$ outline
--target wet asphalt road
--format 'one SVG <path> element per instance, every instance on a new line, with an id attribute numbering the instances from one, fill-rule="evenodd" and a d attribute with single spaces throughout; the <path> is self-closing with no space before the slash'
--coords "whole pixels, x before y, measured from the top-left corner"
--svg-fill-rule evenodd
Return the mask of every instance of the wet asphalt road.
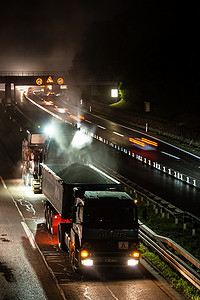
<path id="1" fill-rule="evenodd" d="M 131 300 L 135 299 L 146 300 L 155 300 L 184 299 L 173 291 L 151 267 L 142 260 L 140 266 L 132 271 L 111 269 L 89 273 L 77 274 L 72 270 L 67 253 L 59 251 L 57 243 L 57 235 L 51 236 L 45 229 L 43 215 L 43 195 L 34 195 L 30 187 L 25 187 L 20 179 L 16 179 L 6 180 L 7 190 L 1 189 L 7 196 L 12 198 L 8 206 L 9 212 L 13 210 L 12 233 L 7 224 L 3 230 L 4 238 L 15 244 L 17 251 L 16 255 L 11 254 L 13 248 L 9 242 L 5 243 L 6 254 L 2 260 L 6 266 L 10 271 L 6 274 L 10 276 L 10 282 L 5 285 L 5 278 L 3 284 L 5 288 L 9 293 L 15 288 L 13 292 L 18 293 L 19 298 L 7 298 L 10 299 L 61 299 L 55 295 L 57 289 L 55 283 L 56 280 L 66 300 L 83 300 L 87 299 L 94 300 L 125 300 L 123 299 Z M 26 224 L 33 234 L 33 239 L 28 240 L 21 225 L 21 218 L 19 211 L 25 224 Z M 38 246 L 38 250 L 33 248 L 30 244 L 30 240 L 34 244 L 34 240 Z M 5 220 L 8 213 L 7 208 L 1 216 Z M 44 266 L 44 271 L 42 257 L 46 262 L 48 269 Z M 13 201 L 17 204 L 18 209 L 17 211 Z M 0 206 L 2 205 L 2 201 L 0 201 Z"/>
<path id="2" fill-rule="evenodd" d="M 2 300 L 49 299 L 63 299 L 60 294 L 59 290 L 48 270 L 41 256 L 37 250 L 31 246 L 23 227 L 26 224 L 24 219 L 17 207 L 15 199 L 8 191 L 6 184 L 8 184 L 11 179 L 16 183 L 20 177 L 20 166 L 17 162 L 17 158 L 20 158 L 19 148 L 15 145 L 17 138 L 21 138 L 19 131 L 19 127 L 16 131 L 16 126 L 5 117 L 1 109 L 0 114 L 0 187 L 0 299 Z M 8 137 L 13 140 L 8 143 Z"/>
<path id="3" fill-rule="evenodd" d="M 8 123 L 1 114 L 1 125 L 0 136 L 1 141 L 0 148 L 0 174 L 1 178 L 0 185 L 0 293 L 0 299 L 4 300 L 49 299 L 63 299 L 61 292 L 67 300 L 78 299 L 103 300 L 101 299 L 112 300 L 129 300 L 136 299 L 140 300 L 175 299 L 182 299 L 182 297 L 175 293 L 164 283 L 161 282 L 156 278 L 160 276 L 154 272 L 155 277 L 150 274 L 147 270 L 149 266 L 144 267 L 145 263 L 131 274 L 123 271 L 115 272 L 117 271 L 98 273 L 93 276 L 75 274 L 72 269 L 66 253 L 58 250 L 57 241 L 57 237 L 49 234 L 44 227 L 43 210 L 43 195 L 34 195 L 29 187 L 25 187 L 20 178 L 20 164 L 16 158 L 20 158 L 15 151 L 19 151 L 20 147 L 15 149 L 14 145 L 18 137 L 21 138 L 21 133 L 14 131 L 19 130 L 15 124 Z M 9 129 L 10 138 L 14 135 L 10 147 L 5 135 L 6 129 Z"/>
<path id="4" fill-rule="evenodd" d="M 148 166 L 120 152 L 118 152 L 110 147 L 99 142 L 95 141 L 92 147 L 88 151 L 88 155 L 91 155 L 93 160 L 99 161 L 125 177 L 172 204 L 185 211 L 192 213 L 198 217 L 200 217 L 200 190 L 170 176 Z M 159 145 L 159 151 L 146 151 L 145 155 L 152 159 L 164 159 L 166 164 L 170 164 L 171 167 L 182 168 L 186 173 L 186 169 L 191 171 L 194 175 L 199 176 L 199 158 L 192 158 L 188 155 L 174 149 L 175 152 L 170 152 L 169 146 L 165 145 Z M 50 122 L 52 117 L 40 109 L 40 110 L 29 102 L 25 100 L 23 101 L 25 102 L 17 104 L 27 113 L 25 114 L 37 124 L 46 124 Z M 107 134 L 111 132 L 125 133 L 118 125 L 108 121 L 101 119 L 101 123 L 95 123 L 107 127 L 111 126 Z M 65 117 L 73 123 L 73 119 L 68 116 L 75 114 L 74 110 L 67 113 L 59 113 L 58 111 L 53 105 L 49 106 L 45 105 L 44 107 L 54 113 L 57 114 L 63 118 Z M 105 130 L 96 126 L 94 122 L 97 122 L 94 117 L 85 115 L 85 117 L 90 117 L 93 124 L 85 121 L 93 130 L 93 132 L 99 131 L 106 135 Z M 123 142 L 124 138 L 113 133 L 112 138 L 117 143 Z M 162 153 L 160 157 L 160 151 L 173 154 L 181 159 L 174 158 Z M 137 149 L 138 153 L 144 156 L 144 151 Z M 43 105 L 42 100 L 39 104 Z"/>

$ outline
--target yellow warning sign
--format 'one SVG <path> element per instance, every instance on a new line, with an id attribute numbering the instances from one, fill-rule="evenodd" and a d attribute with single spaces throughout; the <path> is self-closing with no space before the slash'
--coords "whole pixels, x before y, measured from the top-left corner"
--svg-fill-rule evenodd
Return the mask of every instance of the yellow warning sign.
<path id="1" fill-rule="evenodd" d="M 62 78 L 58 78 L 57 81 L 58 84 L 61 85 L 64 83 L 64 79 Z"/>
<path id="2" fill-rule="evenodd" d="M 40 78 L 38 78 L 37 77 L 36 82 L 37 85 L 41 85 L 43 82 L 44 81 Z"/>
<path id="3" fill-rule="evenodd" d="M 51 76 L 49 76 L 46 82 L 47 83 L 53 83 L 54 82 Z"/>

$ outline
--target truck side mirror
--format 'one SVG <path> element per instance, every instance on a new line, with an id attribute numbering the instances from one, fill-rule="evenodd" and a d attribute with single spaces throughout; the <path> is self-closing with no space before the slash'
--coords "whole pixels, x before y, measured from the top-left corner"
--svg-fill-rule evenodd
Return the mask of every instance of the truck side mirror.
<path id="1" fill-rule="evenodd" d="M 76 198 L 83 198 L 85 191 L 80 188 L 76 187 L 73 189 L 73 196 Z"/>

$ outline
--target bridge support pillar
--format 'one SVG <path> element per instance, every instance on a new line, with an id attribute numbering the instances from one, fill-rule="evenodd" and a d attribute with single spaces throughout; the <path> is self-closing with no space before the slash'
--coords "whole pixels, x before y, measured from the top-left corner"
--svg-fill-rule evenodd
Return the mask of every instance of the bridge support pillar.
<path id="1" fill-rule="evenodd" d="M 11 82 L 6 82 L 5 87 L 5 100 L 6 104 L 11 104 Z"/>

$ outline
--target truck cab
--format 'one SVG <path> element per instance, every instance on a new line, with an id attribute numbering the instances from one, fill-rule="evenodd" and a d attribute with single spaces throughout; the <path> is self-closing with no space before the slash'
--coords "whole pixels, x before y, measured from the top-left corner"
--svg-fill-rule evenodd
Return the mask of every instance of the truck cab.
<path id="1" fill-rule="evenodd" d="M 31 132 L 27 131 L 27 138 L 23 140 L 22 145 L 22 178 L 26 186 L 27 185 L 32 186 L 34 193 L 41 193 L 40 172 L 40 164 L 42 160 L 43 152 L 43 147 L 44 143 L 47 138 L 43 133 L 37 132 Z"/>
<path id="2" fill-rule="evenodd" d="M 118 191 L 86 191 L 78 197 L 75 197 L 75 205 L 73 208 L 73 215 L 71 229 L 69 233 L 65 232 L 65 242 L 69 250 L 69 253 L 74 267 L 82 269 L 111 266 L 116 267 L 133 267 L 137 265 L 139 261 L 138 242 L 138 223 L 137 208 L 132 198 L 124 192 Z"/>

